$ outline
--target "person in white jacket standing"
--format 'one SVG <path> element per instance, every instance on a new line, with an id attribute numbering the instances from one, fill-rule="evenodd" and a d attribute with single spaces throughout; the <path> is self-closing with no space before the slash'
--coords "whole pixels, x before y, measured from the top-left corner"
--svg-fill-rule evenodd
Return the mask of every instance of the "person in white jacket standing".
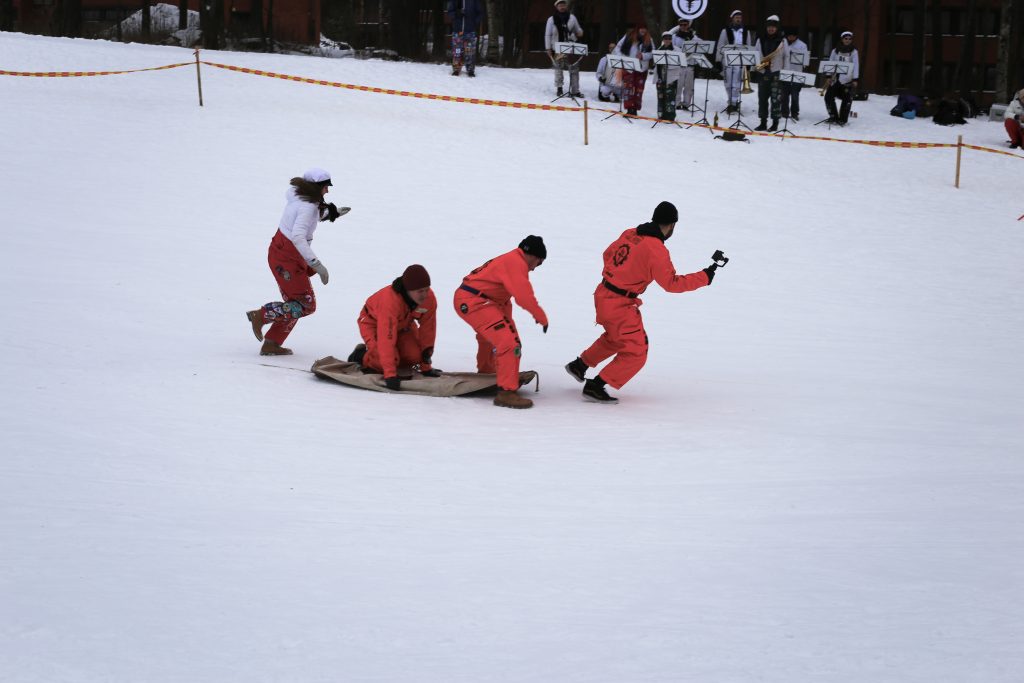
<path id="1" fill-rule="evenodd" d="M 333 203 L 325 203 L 324 198 L 332 184 L 330 174 L 322 168 L 309 169 L 301 178 L 293 178 L 286 193 L 286 205 L 268 252 L 268 263 L 282 295 L 283 301 L 272 302 L 246 313 L 256 339 L 262 341 L 261 355 L 288 355 L 293 352 L 282 345 L 301 317 L 311 315 L 317 308 L 310 276 L 317 274 L 325 286 L 329 279 L 328 271 L 310 247 L 318 222 L 325 220 L 333 221 L 348 212 L 348 207 L 337 208 Z M 267 324 L 272 324 L 264 339 L 262 328 Z"/>
<path id="2" fill-rule="evenodd" d="M 1024 148 L 1024 88 L 1016 93 L 1016 97 L 1011 101 L 1006 110 L 1004 116 L 1004 126 L 1010 138 L 1010 149 Z"/>
<path id="3" fill-rule="evenodd" d="M 554 4 L 555 9 L 553 15 L 548 18 L 545 33 L 545 47 L 552 62 L 556 92 L 560 97 L 563 93 L 564 78 L 563 70 L 568 70 L 570 75 L 570 94 L 574 97 L 583 97 L 579 89 L 579 60 L 575 57 L 555 54 L 555 42 L 577 42 L 583 35 L 583 31 L 576 17 L 569 12 L 566 0 L 557 0 Z"/>

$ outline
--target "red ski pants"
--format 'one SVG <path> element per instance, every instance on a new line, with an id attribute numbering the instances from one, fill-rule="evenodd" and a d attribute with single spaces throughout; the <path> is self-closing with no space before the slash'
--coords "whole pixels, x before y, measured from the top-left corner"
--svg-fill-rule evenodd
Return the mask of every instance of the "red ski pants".
<path id="1" fill-rule="evenodd" d="M 264 338 L 282 345 L 300 318 L 310 315 L 316 310 L 316 301 L 308 266 L 293 244 L 278 231 L 272 241 L 268 253 L 268 263 L 281 292 L 283 301 L 267 303 L 263 307 L 264 322 L 273 323 Z"/>
<path id="2" fill-rule="evenodd" d="M 454 303 L 457 314 L 475 330 L 478 344 L 477 367 L 479 373 L 496 373 L 498 388 L 505 390 L 516 391 L 519 387 L 519 373 L 521 350 L 521 343 L 511 315 L 511 305 L 501 306 L 490 300 L 460 289 L 455 292 Z"/>
<path id="3" fill-rule="evenodd" d="M 613 359 L 598 375 L 609 385 L 616 389 L 620 388 L 636 375 L 646 363 L 648 352 L 648 340 L 639 308 L 641 303 L 639 299 L 631 299 L 614 293 L 601 286 L 594 293 L 597 323 L 603 326 L 605 331 L 580 357 L 588 367 L 595 367 L 614 355 Z"/>
<path id="4" fill-rule="evenodd" d="M 1024 129 L 1019 122 L 1014 119 L 1010 118 L 1004 120 L 1004 126 L 1010 139 L 1011 143 L 1014 143 L 1021 147 L 1024 147 Z"/>
<path id="5" fill-rule="evenodd" d="M 392 364 L 397 368 L 410 366 L 422 363 L 422 353 L 423 349 L 418 337 L 418 327 L 413 327 L 398 333 L 393 349 L 388 350 L 392 355 Z M 361 335 L 367 348 L 362 362 L 363 366 L 381 372 L 385 372 L 381 357 L 382 350 L 377 340 L 377 327 L 375 321 L 367 321 L 366 323 L 360 322 L 359 326 Z"/>

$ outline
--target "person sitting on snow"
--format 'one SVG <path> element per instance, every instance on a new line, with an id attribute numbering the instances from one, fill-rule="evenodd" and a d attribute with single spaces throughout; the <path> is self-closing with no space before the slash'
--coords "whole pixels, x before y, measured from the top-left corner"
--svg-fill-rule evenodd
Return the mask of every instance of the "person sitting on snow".
<path id="1" fill-rule="evenodd" d="M 440 372 L 432 368 L 431 363 L 436 335 L 436 322 L 437 302 L 432 290 L 429 274 L 422 265 L 414 264 L 407 267 L 402 275 L 367 299 L 358 319 L 359 331 L 365 343 L 357 345 L 348 360 L 359 364 L 364 368 L 383 374 L 386 386 L 391 390 L 400 390 L 401 380 L 398 376 L 399 366 L 418 366 L 420 373 L 429 377 L 439 377 Z"/>

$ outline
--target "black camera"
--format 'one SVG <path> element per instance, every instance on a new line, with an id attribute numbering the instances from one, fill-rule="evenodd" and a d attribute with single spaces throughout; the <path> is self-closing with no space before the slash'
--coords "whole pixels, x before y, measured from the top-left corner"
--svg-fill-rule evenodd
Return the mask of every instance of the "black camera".
<path id="1" fill-rule="evenodd" d="M 717 267 L 723 267 L 727 264 L 729 260 L 724 254 L 721 250 L 716 250 L 712 256 L 712 260 Z"/>

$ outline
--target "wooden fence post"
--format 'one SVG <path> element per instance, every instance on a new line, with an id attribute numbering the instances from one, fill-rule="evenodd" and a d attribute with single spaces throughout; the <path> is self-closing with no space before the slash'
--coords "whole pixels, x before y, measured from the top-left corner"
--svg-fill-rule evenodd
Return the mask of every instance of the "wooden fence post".
<path id="1" fill-rule="evenodd" d="M 587 100 L 584 100 L 583 112 L 584 116 L 584 142 L 585 146 L 589 144 L 588 139 L 588 104 Z"/>
<path id="2" fill-rule="evenodd" d="M 962 135 L 958 135 L 956 164 L 955 187 L 958 188 L 960 187 L 960 173 L 961 167 L 962 145 Z"/>
<path id="3" fill-rule="evenodd" d="M 197 47 L 194 51 L 195 55 L 197 75 L 197 81 L 199 101 L 199 106 L 202 107 L 203 105 L 201 82 L 200 61 L 199 56 L 199 48 Z"/>

